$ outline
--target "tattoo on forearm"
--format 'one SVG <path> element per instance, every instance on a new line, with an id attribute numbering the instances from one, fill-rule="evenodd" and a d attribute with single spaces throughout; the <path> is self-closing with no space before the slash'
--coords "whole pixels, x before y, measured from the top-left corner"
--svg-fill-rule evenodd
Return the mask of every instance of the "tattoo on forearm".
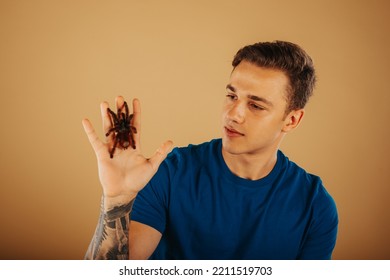
<path id="1" fill-rule="evenodd" d="M 111 260 L 116 259 L 123 260 L 129 258 L 128 246 L 129 225 L 131 212 L 134 200 L 130 201 L 128 204 L 117 206 L 106 212 L 104 210 L 104 202 L 102 198 L 101 207 L 101 211 L 99 221 L 93 238 L 85 255 L 85 259 L 109 259 Z"/>

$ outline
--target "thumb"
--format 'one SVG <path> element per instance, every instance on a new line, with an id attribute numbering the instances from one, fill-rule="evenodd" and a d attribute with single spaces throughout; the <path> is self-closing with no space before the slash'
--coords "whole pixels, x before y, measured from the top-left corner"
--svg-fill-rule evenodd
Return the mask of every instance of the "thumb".
<path id="1" fill-rule="evenodd" d="M 156 150 L 156 151 L 154 155 L 149 159 L 150 164 L 151 164 L 154 171 L 157 171 L 158 168 L 163 161 L 171 150 L 173 146 L 173 142 L 169 140 L 165 142 Z"/>
<path id="2" fill-rule="evenodd" d="M 96 154 L 98 151 L 98 150 L 104 147 L 104 145 L 100 140 L 97 135 L 91 123 L 88 119 L 83 119 L 82 122 L 83 127 L 85 132 L 92 147 Z"/>

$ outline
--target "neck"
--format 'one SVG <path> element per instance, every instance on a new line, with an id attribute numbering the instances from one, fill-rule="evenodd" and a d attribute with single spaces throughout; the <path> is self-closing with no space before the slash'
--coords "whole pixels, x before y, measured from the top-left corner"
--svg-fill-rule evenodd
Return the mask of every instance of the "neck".
<path id="1" fill-rule="evenodd" d="M 257 180 L 265 177 L 271 172 L 275 165 L 277 160 L 277 150 L 269 153 L 255 154 L 234 154 L 230 153 L 223 148 L 222 149 L 222 154 L 225 162 L 232 173 L 239 177 L 246 179 L 253 180 Z"/>

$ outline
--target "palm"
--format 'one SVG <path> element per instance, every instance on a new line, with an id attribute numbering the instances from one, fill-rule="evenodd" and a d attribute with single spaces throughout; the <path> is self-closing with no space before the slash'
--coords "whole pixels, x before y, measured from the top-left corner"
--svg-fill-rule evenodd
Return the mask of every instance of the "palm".
<path id="1" fill-rule="evenodd" d="M 103 187 L 104 195 L 108 197 L 114 197 L 126 193 L 136 193 L 144 187 L 154 174 L 154 170 L 150 162 L 141 154 L 136 150 L 126 149 L 128 150 L 117 150 L 115 156 L 111 159 L 109 156 L 108 149 L 110 148 L 107 144 L 105 150 L 98 153 L 98 161 L 99 177 Z M 138 175 L 142 173 L 142 177 Z"/>

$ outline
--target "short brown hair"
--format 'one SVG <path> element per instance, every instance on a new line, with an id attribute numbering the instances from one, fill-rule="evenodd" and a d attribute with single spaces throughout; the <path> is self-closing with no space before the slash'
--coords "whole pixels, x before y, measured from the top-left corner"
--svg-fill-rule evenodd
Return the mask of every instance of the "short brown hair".
<path id="1" fill-rule="evenodd" d="M 253 63 L 260 67 L 276 69 L 283 71 L 289 79 L 290 84 L 287 90 L 287 100 L 288 104 L 286 110 L 289 112 L 295 110 L 304 108 L 310 96 L 312 95 L 316 80 L 315 70 L 312 59 L 310 57 L 302 48 L 295 44 L 283 41 L 276 41 L 272 42 L 261 42 L 246 46 L 239 50 L 235 56 L 232 63 L 234 68 L 243 60 Z"/>

